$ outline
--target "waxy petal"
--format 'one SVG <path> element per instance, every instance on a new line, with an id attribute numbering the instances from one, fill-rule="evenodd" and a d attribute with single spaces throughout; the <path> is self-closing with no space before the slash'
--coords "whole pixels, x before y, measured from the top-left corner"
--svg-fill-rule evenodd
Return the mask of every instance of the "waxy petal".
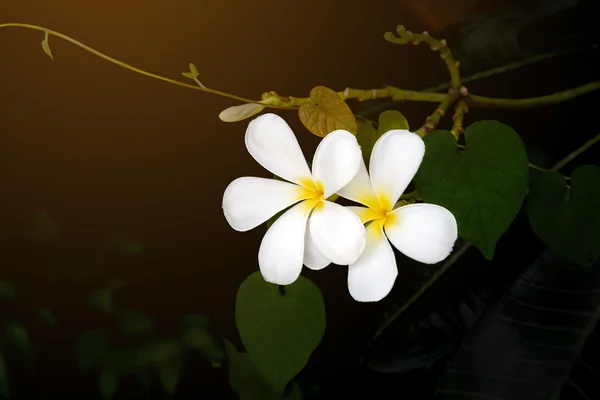
<path id="1" fill-rule="evenodd" d="M 425 148 L 424 142 L 417 134 L 404 130 L 392 130 L 387 132 L 378 139 L 374 146 L 371 154 L 369 170 L 372 186 L 382 206 L 388 210 L 396 203 L 415 175 L 423 159 Z"/>
<path id="2" fill-rule="evenodd" d="M 253 177 L 242 177 L 231 182 L 225 190 L 223 197 L 223 212 L 228 223 L 237 231 L 247 231 L 263 223 L 280 211 L 301 200 L 303 192 L 299 186 L 290 183 L 272 179 Z"/>
<path id="3" fill-rule="evenodd" d="M 357 173 L 351 181 L 344 187 L 337 191 L 337 195 L 364 205 L 370 208 L 376 209 L 379 208 L 379 202 L 375 194 L 371 185 L 371 181 L 365 164 L 361 157 L 359 169 Z"/>
<path id="4" fill-rule="evenodd" d="M 366 233 L 363 225 L 359 218 L 353 212 L 342 206 L 328 201 L 324 201 L 315 207 L 309 221 L 309 225 L 310 233 L 319 251 L 328 259 L 337 264 L 343 265 L 347 265 L 356 261 L 364 249 L 366 241 Z"/>
<path id="5" fill-rule="evenodd" d="M 327 135 L 320 143 L 315 152 L 312 165 L 313 178 L 315 182 L 319 182 L 323 185 L 324 193 L 324 197 L 327 198 L 349 183 L 356 174 L 359 168 L 362 158 L 362 154 L 359 146 L 356 137 L 349 132 L 344 130 L 335 130 Z"/>
<path id="6" fill-rule="evenodd" d="M 385 231 L 388 238 L 397 249 L 407 256 L 417 261 L 428 264 L 435 264 L 445 259 L 451 252 L 458 236 L 457 223 L 452 213 L 445 208 L 434 204 L 413 204 L 400 207 L 391 214 L 385 225 Z"/>
<path id="7" fill-rule="evenodd" d="M 303 201 L 288 210 L 279 217 L 268 230 L 262 240 L 259 251 L 258 256 L 259 267 L 265 281 L 280 285 L 288 285 L 296 281 L 300 274 L 302 269 L 304 254 L 304 243 L 305 231 L 307 227 L 307 221 L 312 209 L 308 201 Z"/>
<path id="8" fill-rule="evenodd" d="M 356 300 L 362 302 L 375 302 L 380 300 L 387 296 L 393 288 L 398 272 L 394 253 L 384 233 L 380 221 L 375 221 L 367 226 L 367 240 L 366 247 L 360 258 L 354 263 L 349 265 L 348 278 L 348 286 L 351 296 Z"/>
<path id="9" fill-rule="evenodd" d="M 304 263 L 309 269 L 316 270 L 320 270 L 326 267 L 331 264 L 331 261 L 324 256 L 318 249 L 310 233 L 310 229 L 307 227 L 305 235 Z"/>
<path id="10" fill-rule="evenodd" d="M 312 176 L 301 149 L 294 134 L 286 122 L 276 114 L 269 113 L 260 116 L 250 122 L 247 129 L 245 141 L 248 150 L 255 160 L 266 169 L 276 175 L 286 180 L 299 184 L 308 180 L 312 180 Z"/>

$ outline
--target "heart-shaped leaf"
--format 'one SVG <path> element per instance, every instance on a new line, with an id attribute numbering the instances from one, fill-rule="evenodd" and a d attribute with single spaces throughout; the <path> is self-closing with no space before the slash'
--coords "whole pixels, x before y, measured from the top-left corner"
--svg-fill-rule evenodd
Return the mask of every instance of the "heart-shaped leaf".
<path id="1" fill-rule="evenodd" d="M 250 358 L 247 353 L 238 352 L 234 345 L 228 341 L 224 340 L 225 349 L 227 354 L 229 367 L 229 380 L 231 388 L 236 392 L 241 400 L 302 400 L 302 394 L 297 384 L 293 381 L 291 391 L 288 395 L 279 394 L 261 373 Z"/>
<path id="2" fill-rule="evenodd" d="M 492 258 L 497 241 L 506 231 L 517 214 L 526 195 L 528 175 L 528 160 L 524 145 L 517 133 L 508 126 L 496 121 L 481 121 L 470 125 L 465 131 L 466 149 L 461 155 L 454 138 L 449 131 L 434 131 L 424 137 L 426 148 L 424 159 L 415 178 L 415 183 L 424 201 L 440 205 L 450 210 L 456 218 L 458 224 L 459 236 L 476 246 L 488 260 Z"/>
<path id="3" fill-rule="evenodd" d="M 312 133 L 320 137 L 324 137 L 331 132 L 338 129 L 343 129 L 355 134 L 359 131 L 354 114 L 344 100 L 333 90 L 323 86 L 317 86 L 311 90 L 310 95 L 311 100 L 301 104 L 298 111 L 299 117 L 304 126 Z"/>
<path id="4" fill-rule="evenodd" d="M 591 266 L 600 255 L 600 185 L 600 167 L 591 165 L 577 167 L 572 174 L 571 188 L 568 188 L 562 175 L 555 172 L 549 172 L 541 174 L 531 183 L 527 201 L 527 209 L 531 225 L 535 233 L 550 247 L 558 253 L 584 266 Z"/>
<path id="5" fill-rule="evenodd" d="M 266 282 L 259 272 L 254 272 L 240 285 L 236 300 L 236 323 L 243 343 L 250 357 L 264 376 L 281 394 L 286 384 L 304 368 L 311 354 L 319 344 L 325 332 L 325 306 L 319 288 L 307 278 L 300 276 L 293 284 L 285 286 L 285 294 L 281 293 L 277 285 Z"/>

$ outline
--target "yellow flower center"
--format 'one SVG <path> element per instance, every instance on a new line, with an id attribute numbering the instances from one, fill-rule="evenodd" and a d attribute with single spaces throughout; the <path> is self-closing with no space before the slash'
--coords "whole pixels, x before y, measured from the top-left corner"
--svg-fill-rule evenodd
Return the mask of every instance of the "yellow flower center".
<path id="1" fill-rule="evenodd" d="M 304 204 L 311 209 L 317 206 L 322 206 L 324 200 L 324 190 L 323 186 L 321 182 L 315 182 L 311 179 L 305 179 L 300 182 L 300 186 L 298 186 L 298 200 L 305 200 Z"/>
<path id="2" fill-rule="evenodd" d="M 387 198 L 381 196 L 374 199 L 370 199 L 364 202 L 368 207 L 362 211 L 362 213 L 360 216 L 363 223 L 366 223 L 372 221 L 376 221 L 382 226 L 391 221 L 391 219 L 395 218 L 395 214 L 392 214 L 393 206 Z"/>

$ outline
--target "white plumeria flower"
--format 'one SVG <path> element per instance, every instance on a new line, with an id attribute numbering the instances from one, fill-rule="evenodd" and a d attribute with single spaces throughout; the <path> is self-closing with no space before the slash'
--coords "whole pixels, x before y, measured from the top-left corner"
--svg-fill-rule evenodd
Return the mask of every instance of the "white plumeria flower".
<path id="1" fill-rule="evenodd" d="M 303 263 L 313 269 L 320 269 L 331 263 L 347 265 L 355 262 L 365 248 L 366 232 L 362 221 L 350 210 L 326 199 L 351 181 L 359 169 L 362 159 L 361 150 L 354 135 L 344 130 L 337 130 L 330 133 L 320 142 L 314 155 L 311 173 L 295 135 L 285 121 L 275 114 L 264 114 L 250 122 L 246 132 L 246 147 L 255 160 L 270 172 L 288 181 L 253 177 L 244 177 L 236 179 L 226 188 L 223 199 L 224 215 L 231 226 L 238 231 L 247 231 L 263 223 L 280 211 L 288 207 L 293 206 L 279 217 L 267 231 L 260 246 L 258 260 L 261 273 L 266 281 L 281 285 L 291 284 L 299 277 Z"/>
<path id="2" fill-rule="evenodd" d="M 433 264 L 444 260 L 451 252 L 458 233 L 456 220 L 452 213 L 443 207 L 431 204 L 416 204 L 394 207 L 418 170 L 425 152 L 424 142 L 417 134 L 404 130 L 391 130 L 380 137 L 374 145 L 370 160 L 369 173 L 363 161 L 355 178 L 337 194 L 361 204 L 367 207 L 348 207 L 360 217 L 363 223 L 371 223 L 366 227 L 367 241 L 365 250 L 357 261 L 349 265 L 348 284 L 350 293 L 355 300 L 365 302 L 381 300 L 391 291 L 398 273 L 395 257 L 388 240 L 403 254 L 422 263 Z"/>

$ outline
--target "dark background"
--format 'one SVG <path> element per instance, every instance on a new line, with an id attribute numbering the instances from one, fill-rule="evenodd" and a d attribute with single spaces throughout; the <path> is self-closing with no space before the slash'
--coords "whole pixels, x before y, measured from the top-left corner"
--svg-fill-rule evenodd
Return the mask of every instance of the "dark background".
<path id="1" fill-rule="evenodd" d="M 245 150 L 243 137 L 247 122 L 221 123 L 217 113 L 236 102 L 144 77 L 107 62 L 53 36 L 49 38 L 54 61 L 39 48 L 44 33 L 18 28 L 0 30 L 0 225 L 11 229 L 21 226 L 34 211 L 44 208 L 59 221 L 62 246 L 82 258 L 112 231 L 135 233 L 148 247 L 140 256 L 113 256 L 104 275 L 78 285 L 66 280 L 50 283 L 45 276 L 45 265 L 17 246 L 1 245 L 1 277 L 16 283 L 20 294 L 6 315 L 26 322 L 36 305 L 44 304 L 55 312 L 60 324 L 51 328 L 30 324 L 38 365 L 35 393 L 47 395 L 74 394 L 91 398 L 97 395 L 95 374 L 77 375 L 74 360 L 73 344 L 87 329 L 105 326 L 105 319 L 86 305 L 87 291 L 110 277 L 121 277 L 130 282 L 117 299 L 154 317 L 160 333 L 172 334 L 182 314 L 193 313 L 209 315 L 213 333 L 240 345 L 234 321 L 235 293 L 243 279 L 258 268 L 256 258 L 264 227 L 240 234 L 229 227 L 221 213 L 222 193 L 229 182 L 242 175 L 268 176 Z M 424 29 L 423 20 L 396 1 L 327 1 L 277 2 L 164 0 L 84 2 L 74 1 L 0 2 L 0 21 L 33 23 L 64 33 L 102 52 L 141 69 L 185 81 L 180 75 L 191 61 L 198 67 L 200 81 L 209 87 L 258 100 L 263 91 L 274 90 L 283 95 L 306 97 L 313 86 L 324 85 L 340 91 L 347 86 L 367 89 L 388 84 L 408 89 L 419 89 L 447 81 L 443 62 L 425 46 L 394 46 L 381 36 L 400 23 L 417 32 Z M 385 312 L 410 296 L 422 278 L 421 266 L 399 257 L 400 273 L 394 291 L 379 304 L 356 304 L 347 292 L 345 267 L 331 267 L 319 273 L 303 272 L 321 288 L 327 309 L 327 333 L 299 381 L 307 386 L 325 385 L 326 398 L 349 393 L 380 393 L 394 386 L 398 391 L 419 390 L 423 399 L 437 380 L 433 373 L 407 378 L 369 374 L 354 366 Z M 495 118 L 517 129 L 529 149 L 531 161 L 549 167 L 597 133 L 598 94 L 591 94 L 560 105 L 531 110 L 472 110 L 465 122 Z M 579 1 L 577 7 L 526 21 L 518 32 L 523 54 L 497 52 L 491 44 L 487 53 L 465 53 L 463 74 L 477 72 L 532 53 L 581 47 L 597 42 L 592 2 Z M 586 50 L 467 85 L 472 93 L 500 97 L 527 97 L 548 94 L 598 79 L 597 52 Z M 487 262 L 474 250 L 415 306 L 416 312 L 477 274 L 517 275 L 543 248 L 520 215 L 508 235 L 500 242 L 496 262 Z M 226 368 L 215 369 L 198 359 L 183 368 L 179 398 L 235 398 L 228 385 Z M 308 159 L 320 140 L 305 131 L 294 112 L 279 111 L 297 134 Z M 435 104 L 398 105 L 415 130 L 434 109 Z M 568 175 L 574 166 L 598 161 L 598 152 L 588 152 L 562 171 Z M 460 41 L 460 31 L 452 25 L 443 32 L 451 47 Z M 19 393 L 33 393 L 30 381 L 18 376 Z M 126 383 L 119 396 L 131 397 L 136 385 Z M 522 16 L 530 15 L 540 4 L 522 5 Z M 486 9 L 492 15 L 500 0 Z"/>

